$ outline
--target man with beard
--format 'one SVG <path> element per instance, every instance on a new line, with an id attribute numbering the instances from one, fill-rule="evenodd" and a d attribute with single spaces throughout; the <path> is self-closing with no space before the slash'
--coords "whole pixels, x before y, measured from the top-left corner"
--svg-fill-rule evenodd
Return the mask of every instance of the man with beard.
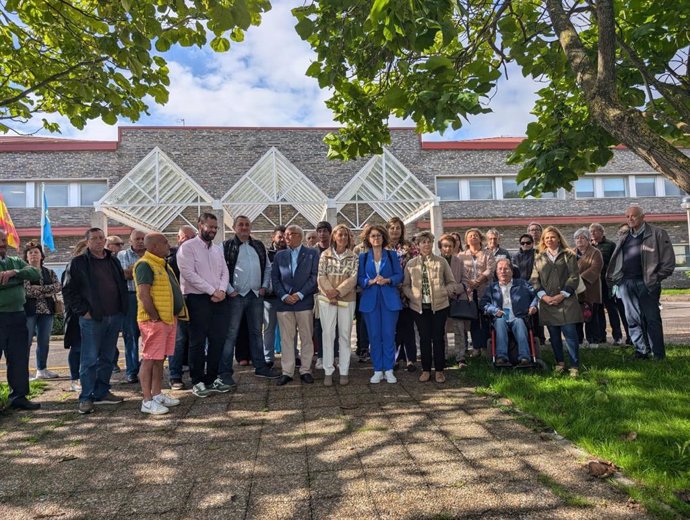
<path id="1" fill-rule="evenodd" d="M 182 293 L 184 294 L 190 319 L 189 332 L 189 363 L 194 395 L 204 398 L 213 393 L 222 393 L 229 392 L 231 388 L 218 377 L 221 357 L 228 329 L 229 309 L 225 300 L 229 276 L 228 270 L 221 247 L 212 243 L 218 231 L 218 219 L 213 213 L 203 213 L 198 220 L 198 236 L 183 243 L 177 253 L 177 261 L 180 272 Z"/>

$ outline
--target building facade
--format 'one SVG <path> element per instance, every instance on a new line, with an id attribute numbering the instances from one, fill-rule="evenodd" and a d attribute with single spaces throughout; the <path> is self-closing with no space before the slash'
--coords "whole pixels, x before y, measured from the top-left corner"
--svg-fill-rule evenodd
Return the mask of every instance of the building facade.
<path id="1" fill-rule="evenodd" d="M 680 267 L 687 267 L 688 225 L 680 190 L 627 149 L 615 149 L 613 161 L 596 173 L 581 178 L 569 193 L 562 189 L 538 199 L 519 199 L 515 178 L 520 167 L 506 164 L 506 159 L 521 139 L 503 138 L 456 142 L 423 142 L 413 129 L 392 129 L 392 141 L 382 155 L 345 162 L 327 160 L 323 136 L 332 129 L 314 128 L 121 127 L 116 143 L 43 138 L 0 137 L 0 188 L 23 242 L 40 235 L 41 193 L 46 190 L 57 251 L 48 258 L 53 262 L 67 261 L 71 247 L 92 224 L 107 228 L 109 234 L 127 235 L 132 227 L 174 234 L 182 223 L 194 224 L 200 211 L 213 211 L 222 219 L 226 233 L 230 233 L 233 215 L 250 215 L 258 234 L 264 239 L 276 224 L 297 223 L 308 229 L 325 219 L 358 229 L 368 222 L 381 222 L 397 214 L 407 223 L 409 232 L 430 228 L 436 231 L 498 228 L 503 235 L 501 246 L 517 250 L 517 239 L 531 221 L 558 226 L 569 239 L 576 228 L 599 221 L 613 239 L 628 204 L 638 203 L 646 210 L 648 220 L 665 228 L 672 238 Z M 684 284 L 682 273 L 673 279 Z"/>

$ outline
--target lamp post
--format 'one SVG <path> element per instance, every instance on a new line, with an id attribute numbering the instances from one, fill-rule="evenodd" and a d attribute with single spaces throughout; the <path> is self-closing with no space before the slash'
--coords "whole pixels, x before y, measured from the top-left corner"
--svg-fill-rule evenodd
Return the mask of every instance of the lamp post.
<path id="1" fill-rule="evenodd" d="M 687 195 L 682 198 L 681 207 L 686 210 L 687 214 L 688 232 L 688 248 L 689 252 L 686 261 L 690 263 L 690 196 Z"/>

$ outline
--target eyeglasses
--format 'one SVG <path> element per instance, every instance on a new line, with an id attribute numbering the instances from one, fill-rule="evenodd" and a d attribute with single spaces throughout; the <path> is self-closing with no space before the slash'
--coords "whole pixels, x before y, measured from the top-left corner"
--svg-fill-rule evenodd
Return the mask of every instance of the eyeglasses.
<path id="1" fill-rule="evenodd" d="M 523 241 L 519 243 L 521 244 L 519 245 L 532 245 L 532 242 L 525 241 Z"/>

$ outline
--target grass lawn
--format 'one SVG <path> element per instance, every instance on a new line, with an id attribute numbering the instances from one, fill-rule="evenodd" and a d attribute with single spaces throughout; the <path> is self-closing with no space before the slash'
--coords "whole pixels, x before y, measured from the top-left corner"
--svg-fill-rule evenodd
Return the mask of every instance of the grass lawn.
<path id="1" fill-rule="evenodd" d="M 28 397 L 30 399 L 39 395 L 42 393 L 46 386 L 46 381 L 36 380 L 34 381 L 30 381 L 30 393 Z M 9 393 L 9 389 L 7 383 L 0 383 L 0 410 L 2 410 L 9 405 L 8 398 Z"/>
<path id="2" fill-rule="evenodd" d="M 667 295 L 690 295 L 690 289 L 686 288 L 687 289 L 662 289 L 662 296 Z"/>
<path id="3" fill-rule="evenodd" d="M 658 518 L 690 517 L 690 505 L 679 498 L 682 493 L 690 493 L 690 346 L 676 346 L 667 349 L 667 359 L 662 362 L 631 360 L 631 348 L 581 350 L 581 377 L 575 380 L 549 372 L 503 371 L 496 370 L 486 363 L 472 363 L 465 374 L 470 380 L 479 385 L 478 392 L 497 393 L 512 400 L 515 406 L 595 456 L 613 462 L 624 470 L 625 475 L 637 481 L 640 485 L 626 489 L 631 496 L 642 503 Z M 551 367 L 553 358 L 548 347 L 542 351 L 544 359 Z"/>

